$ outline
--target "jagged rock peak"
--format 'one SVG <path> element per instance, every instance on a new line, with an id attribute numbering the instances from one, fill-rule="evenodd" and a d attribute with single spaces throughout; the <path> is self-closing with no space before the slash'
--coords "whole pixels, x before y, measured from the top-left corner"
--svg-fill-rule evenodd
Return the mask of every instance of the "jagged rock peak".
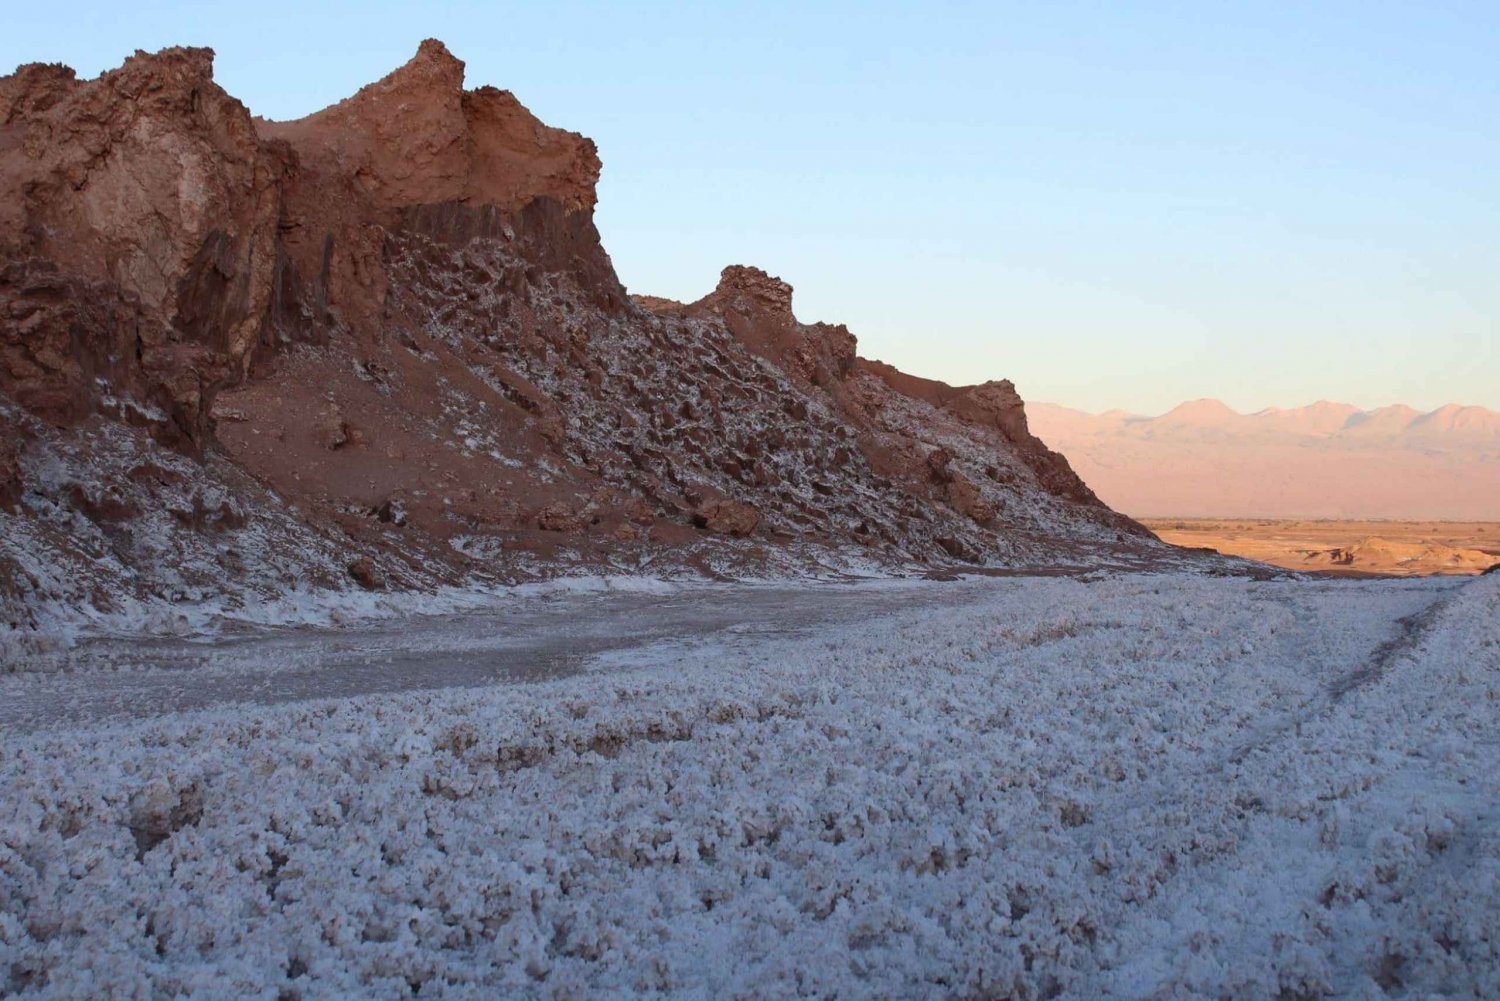
<path id="1" fill-rule="evenodd" d="M 789 321 L 793 320 L 792 301 L 793 289 L 790 284 L 756 267 L 740 265 L 729 265 L 722 270 L 719 283 L 711 297 L 722 302 L 741 305 L 753 304 L 758 311 L 782 317 Z"/>
<path id="2" fill-rule="evenodd" d="M 132 56 L 126 58 L 119 69 L 107 72 L 103 76 L 123 76 L 142 71 L 152 74 L 170 73 L 177 79 L 212 79 L 216 52 L 210 47 L 176 46 L 160 50 L 154 53 L 138 48 Z"/>
<path id="3" fill-rule="evenodd" d="M 388 76 L 386 80 L 420 71 L 430 66 L 437 73 L 456 72 L 458 81 L 461 85 L 465 68 L 465 63 L 452 54 L 443 42 L 434 38 L 428 38 L 420 42 L 416 54 L 408 62 Z"/>
<path id="4" fill-rule="evenodd" d="M 595 143 L 579 134 L 544 125 L 509 92 L 486 86 L 464 91 L 465 65 L 439 41 L 428 38 L 409 62 L 347 99 L 295 122 L 258 122 L 263 136 L 289 140 L 303 157 L 315 163 L 332 153 L 324 167 L 334 172 L 358 175 L 365 192 L 383 207 L 458 202 L 515 210 L 538 198 L 552 198 L 569 210 L 592 210 L 601 166 Z"/>
<path id="5" fill-rule="evenodd" d="M 97 79 L 80 82 L 74 69 L 62 64 L 31 63 L 18 66 L 12 75 L 0 78 L 0 126 L 16 125 L 48 111 L 71 96 L 94 87 L 142 104 L 141 111 L 151 106 L 178 103 L 196 89 L 212 84 L 215 53 L 211 48 L 191 47 L 172 47 L 154 53 L 138 50 L 118 67 L 101 73 Z"/>
<path id="6" fill-rule="evenodd" d="M 460 109 L 465 73 L 465 63 L 453 55 L 442 42 L 435 39 L 427 39 L 421 42 L 416 53 L 410 60 L 380 79 L 359 89 L 354 95 L 316 114 L 321 115 L 362 105 L 384 107 L 392 99 L 419 97 L 448 105 L 456 113 Z"/>

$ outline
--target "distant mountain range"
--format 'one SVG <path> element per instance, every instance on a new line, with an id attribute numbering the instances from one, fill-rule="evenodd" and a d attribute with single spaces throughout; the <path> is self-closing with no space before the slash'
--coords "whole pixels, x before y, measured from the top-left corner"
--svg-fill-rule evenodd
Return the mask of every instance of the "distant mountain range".
<path id="1" fill-rule="evenodd" d="M 1218 400 L 1202 399 L 1184 403 L 1159 416 L 1148 417 L 1115 410 L 1096 415 L 1048 403 L 1027 404 L 1031 431 L 1066 456 L 1083 479 L 1112 507 L 1138 517 L 1234 517 L 1500 520 L 1500 413 L 1482 407 L 1451 404 L 1426 413 L 1400 404 L 1369 410 L 1327 400 L 1292 409 L 1271 408 L 1242 415 Z"/>

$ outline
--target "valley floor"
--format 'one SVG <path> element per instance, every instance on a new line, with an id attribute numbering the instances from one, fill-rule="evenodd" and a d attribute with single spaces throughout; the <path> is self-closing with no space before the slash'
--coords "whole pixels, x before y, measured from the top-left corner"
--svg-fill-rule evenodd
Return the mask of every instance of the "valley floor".
<path id="1" fill-rule="evenodd" d="M 1232 519 L 1143 518 L 1143 523 L 1164 541 L 1177 546 L 1205 548 L 1298 571 L 1407 576 L 1479 574 L 1500 563 L 1500 522 Z"/>
<path id="2" fill-rule="evenodd" d="M 579 997 L 662 990 L 690 997 L 1497 997 L 1500 986 L 1500 579 L 1270 580 L 1146 574 L 682 589 L 656 594 L 557 595 L 499 610 L 338 630 L 293 629 L 174 641 L 99 640 L 0 684 L 0 993 L 26 996 Z"/>

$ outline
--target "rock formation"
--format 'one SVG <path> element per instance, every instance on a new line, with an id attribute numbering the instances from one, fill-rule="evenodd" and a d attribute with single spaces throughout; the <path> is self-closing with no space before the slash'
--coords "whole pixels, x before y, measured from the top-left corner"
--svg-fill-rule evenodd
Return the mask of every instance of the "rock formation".
<path id="1" fill-rule="evenodd" d="M 507 91 L 463 88 L 463 64 L 432 40 L 405 66 L 341 103 L 293 123 L 261 121 L 214 83 L 209 49 L 139 53 L 93 81 L 60 66 L 28 65 L 0 81 L 0 422 L 0 580 L 14 624 L 40 603 L 113 609 L 123 600 L 271 597 L 304 587 L 399 589 L 482 578 L 508 580 L 583 567 L 722 572 L 899 563 L 1121 561 L 1157 545 L 1137 525 L 1105 508 L 1059 457 L 1028 432 L 1023 405 L 1008 381 L 953 388 L 862 359 L 846 327 L 798 322 L 789 285 L 752 267 L 727 267 L 716 290 L 691 305 L 625 293 L 591 219 L 601 161 L 589 139 L 541 124 Z"/>

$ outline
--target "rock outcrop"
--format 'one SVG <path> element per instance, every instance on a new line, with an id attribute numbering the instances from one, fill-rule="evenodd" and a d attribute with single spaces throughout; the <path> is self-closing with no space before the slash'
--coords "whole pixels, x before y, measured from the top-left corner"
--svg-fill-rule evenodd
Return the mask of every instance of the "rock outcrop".
<path id="1" fill-rule="evenodd" d="M 46 420 L 74 424 L 89 412 L 125 409 L 176 444 L 199 445 L 210 435 L 209 414 L 214 388 L 243 376 L 272 294 L 277 241 L 280 159 L 258 136 L 246 109 L 212 81 L 212 53 L 202 49 L 170 49 L 153 55 L 138 53 L 120 68 L 85 83 L 63 66 L 29 65 L 0 82 L 0 308 L 5 319 L 0 351 L 0 389 Z"/>
<path id="2" fill-rule="evenodd" d="M 286 586 L 395 588 L 562 571 L 574 566 L 796 567 L 799 561 L 1023 563 L 1130 559 L 1157 546 L 1138 526 L 1105 508 L 1059 457 L 1028 433 L 1023 405 L 1008 381 L 953 388 L 861 359 L 846 327 L 797 320 L 790 285 L 753 267 L 727 267 L 716 290 L 691 305 L 625 293 L 591 218 L 601 161 L 589 139 L 541 124 L 507 91 L 463 88 L 464 65 L 436 41 L 425 41 L 410 63 L 337 105 L 295 122 L 261 121 L 214 83 L 209 49 L 139 53 L 97 80 L 80 81 L 66 67 L 29 65 L 0 80 L 0 416 L 15 433 L 0 456 L 1 568 L 45 599 L 109 606 L 117 595 L 191 601 L 233 584 L 269 595 Z M 214 519 L 206 496 L 226 499 L 235 517 Z M 156 516 L 174 504 L 190 514 L 169 523 Z"/>

